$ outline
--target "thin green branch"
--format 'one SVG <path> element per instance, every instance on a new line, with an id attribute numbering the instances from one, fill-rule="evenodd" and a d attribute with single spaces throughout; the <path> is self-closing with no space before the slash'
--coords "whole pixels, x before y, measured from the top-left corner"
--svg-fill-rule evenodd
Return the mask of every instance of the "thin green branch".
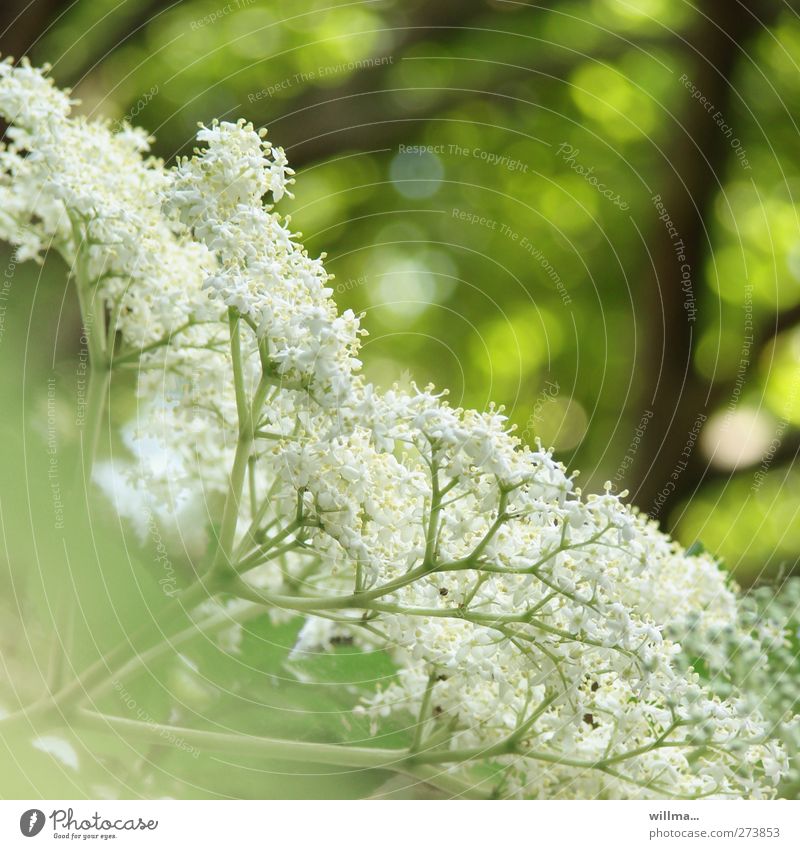
<path id="1" fill-rule="evenodd" d="M 231 555 L 240 511 L 243 487 L 254 440 L 254 423 L 257 419 L 265 402 L 271 383 L 271 377 L 263 372 L 253 396 L 252 404 L 248 404 L 244 384 L 244 371 L 238 315 L 232 308 L 229 312 L 229 320 L 231 355 L 239 430 L 234 460 L 230 475 L 215 555 L 210 568 L 209 575 L 233 574 Z"/>
<path id="2" fill-rule="evenodd" d="M 131 363 L 136 363 L 144 354 L 172 344 L 174 337 L 192 326 L 195 322 L 190 319 L 164 336 L 157 340 L 142 346 L 121 351 L 118 355 L 114 355 L 112 359 L 112 363 L 114 367 Z M 109 332 L 115 329 L 112 325 Z"/>
<path id="3" fill-rule="evenodd" d="M 420 750 L 422 744 L 430 706 L 433 691 L 438 677 L 435 668 L 430 673 L 419 711 L 416 724 L 414 730 L 414 736 L 411 744 L 409 748 L 409 753 L 414 753 Z"/>

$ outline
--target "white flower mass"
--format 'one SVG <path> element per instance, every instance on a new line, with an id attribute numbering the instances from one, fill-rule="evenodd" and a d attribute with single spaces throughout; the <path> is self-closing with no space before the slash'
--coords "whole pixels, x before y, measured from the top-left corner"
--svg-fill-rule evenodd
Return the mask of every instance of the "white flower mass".
<path id="1" fill-rule="evenodd" d="M 277 618 L 308 616 L 291 656 L 332 648 L 344 633 L 358 645 L 390 653 L 398 673 L 357 708 L 370 716 L 377 734 L 388 719 L 402 716 L 415 734 L 408 756 L 474 782 L 493 774 L 500 794 L 532 798 L 770 797 L 788 766 L 787 753 L 751 698 L 733 688 L 723 697 L 680 659 L 682 634 L 710 649 L 722 631 L 762 659 L 781 631 L 759 622 L 741 625 L 737 588 L 711 555 L 691 555 L 611 491 L 586 497 L 548 451 L 523 445 L 508 429 L 501 409 L 459 410 L 431 388 L 380 392 L 359 374 L 360 317 L 337 310 L 323 259 L 310 257 L 274 205 L 289 192 L 293 175 L 283 152 L 245 121 L 200 127 L 196 154 L 170 168 L 148 155 L 148 138 L 138 130 L 71 115 L 72 102 L 39 69 L 0 63 L 0 112 L 11 125 L 0 153 L 0 237 L 16 245 L 19 258 L 41 260 L 49 250 L 61 254 L 96 325 L 93 367 L 136 369 L 138 416 L 124 431 L 134 459 L 114 472 L 127 477 L 123 499 L 108 474 L 101 479 L 123 513 L 150 509 L 166 523 L 182 510 L 218 544 L 206 577 L 210 591 L 259 601 Z"/>

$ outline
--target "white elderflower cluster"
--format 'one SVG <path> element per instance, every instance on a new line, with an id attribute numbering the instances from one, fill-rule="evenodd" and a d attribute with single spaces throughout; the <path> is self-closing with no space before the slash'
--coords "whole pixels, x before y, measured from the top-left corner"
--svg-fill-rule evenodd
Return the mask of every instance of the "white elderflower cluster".
<path id="1" fill-rule="evenodd" d="M 689 557 L 642 515 L 633 512 L 610 493 L 585 499 L 547 452 L 527 450 L 504 430 L 502 415 L 452 409 L 430 393 L 391 393 L 371 403 L 381 435 L 369 445 L 360 431 L 326 456 L 306 457 L 300 483 L 311 496 L 306 507 L 319 521 L 307 543 L 326 551 L 332 535 L 361 572 L 360 587 L 351 603 L 371 613 L 399 665 L 397 681 L 378 692 L 365 707 L 377 721 L 397 711 L 408 713 L 420 730 L 420 758 L 435 758 L 438 747 L 484 754 L 502 764 L 506 792 L 539 797 L 627 797 L 642 791 L 650 795 L 763 795 L 786 767 L 786 753 L 769 739 L 770 727 L 740 696 L 725 701 L 704 690 L 692 671 L 677 673 L 679 646 L 665 636 L 665 625 L 691 618 L 696 629 L 710 631 L 737 609 L 734 595 L 716 564 L 709 557 Z M 347 538 L 341 542 L 342 526 L 330 532 L 324 507 L 345 511 Z M 345 502 L 318 504 L 331 474 Z M 370 475 L 388 459 L 406 469 L 372 482 Z M 396 482 L 376 507 L 376 482 Z M 320 582 L 329 592 L 344 585 L 322 572 Z M 750 779 L 743 779 L 741 760 L 749 762 Z M 312 632 L 322 646 L 322 624 Z M 314 647 L 305 631 L 303 649 Z"/>
<path id="2" fill-rule="evenodd" d="M 334 406 L 344 402 L 350 390 L 351 374 L 360 364 L 356 358 L 360 323 L 350 310 L 338 316 L 321 259 L 312 259 L 293 238 L 287 222 L 261 201 L 268 192 L 276 202 L 284 195 L 292 174 L 282 150 L 274 147 L 250 125 L 241 121 L 236 124 L 225 122 L 201 129 L 197 139 L 206 143 L 206 148 L 191 159 L 184 159 L 175 169 L 169 203 L 192 232 L 218 256 L 219 266 L 204 282 L 214 296 L 233 309 L 252 326 L 259 340 L 263 341 L 276 374 L 285 382 L 307 385 L 318 402 Z"/>
<path id="3" fill-rule="evenodd" d="M 200 128 L 201 149 L 169 171 L 148 157 L 143 137 L 69 116 L 69 102 L 36 70 L 5 64 L 0 79 L 0 111 L 15 123 L 2 154 L 3 235 L 37 257 L 52 243 L 71 261 L 85 260 L 87 278 L 117 313 L 125 336 L 140 347 L 140 416 L 129 437 L 139 462 L 132 467 L 135 485 L 149 497 L 168 501 L 202 494 L 212 509 L 209 537 L 217 542 L 206 578 L 210 587 L 263 604 L 275 616 L 306 615 L 293 655 L 332 646 L 343 635 L 393 656 L 397 675 L 358 705 L 376 723 L 403 721 L 410 727 L 408 749 L 397 752 L 397 762 L 436 765 L 498 795 L 571 798 L 767 797 L 787 769 L 787 752 L 750 698 L 733 686 L 721 694 L 681 661 L 680 634 L 708 640 L 722 628 L 739 629 L 737 592 L 710 556 L 691 556 L 612 492 L 585 497 L 547 450 L 526 447 L 509 432 L 502 410 L 456 410 L 430 388 L 380 392 L 359 376 L 360 319 L 337 311 L 322 260 L 310 257 L 274 208 L 293 177 L 282 152 L 244 121 Z M 752 651 L 763 656 L 764 647 L 748 628 Z M 37 92 L 40 102 L 32 108 L 23 92 Z M 202 287 L 212 296 L 203 313 Z"/>
<path id="4" fill-rule="evenodd" d="M 667 630 L 680 638 L 683 650 L 679 660 L 684 665 L 691 661 L 711 690 L 723 698 L 737 696 L 744 699 L 751 710 L 756 708 L 772 721 L 775 735 L 784 741 L 788 751 L 795 753 L 800 751 L 800 700 L 796 683 L 800 667 L 800 578 L 793 577 L 784 581 L 778 588 L 763 586 L 749 591 L 738 600 L 735 620 L 729 619 L 705 628 L 696 628 L 697 616 L 692 612 L 680 622 L 681 631 L 671 624 Z M 782 775 L 782 793 L 788 798 L 796 798 L 800 789 L 800 765 L 796 756 L 790 759 L 789 770 Z"/>
<path id="5" fill-rule="evenodd" d="M 69 116 L 74 102 L 40 71 L 24 61 L 15 67 L 8 59 L 0 64 L 0 115 L 11 125 L 0 148 L 0 237 L 16 245 L 19 259 L 40 259 L 52 249 L 63 257 L 87 302 L 93 302 L 98 324 L 105 324 L 104 309 L 110 311 L 110 333 L 119 332 L 132 347 L 149 345 L 208 313 L 208 300 L 201 295 L 202 279 L 213 270 L 213 258 L 202 244 L 178 234 L 160 210 L 168 179 L 159 160 L 146 156 L 149 146 L 146 134 L 127 125 L 116 131 L 108 123 Z"/>

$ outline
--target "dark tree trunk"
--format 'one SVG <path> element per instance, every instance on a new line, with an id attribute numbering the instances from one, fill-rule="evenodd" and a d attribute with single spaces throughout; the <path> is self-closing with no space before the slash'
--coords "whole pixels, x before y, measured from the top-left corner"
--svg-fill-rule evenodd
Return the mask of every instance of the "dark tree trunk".
<path id="1" fill-rule="evenodd" d="M 709 227 L 713 202 L 734 154 L 731 142 L 713 117 L 717 111 L 728 124 L 736 111 L 737 97 L 732 85 L 735 72 L 753 38 L 774 22 L 782 6 L 777 0 L 747 4 L 734 0 L 706 0 L 697 6 L 703 14 L 686 47 L 684 64 L 675 68 L 678 77 L 684 73 L 695 89 L 687 88 L 685 103 L 671 129 L 672 140 L 665 145 L 667 166 L 652 186 L 675 227 L 671 234 L 663 222 L 655 219 L 648 237 L 650 280 L 637 304 L 637 323 L 643 346 L 637 367 L 640 377 L 640 408 L 631 412 L 636 421 L 645 409 L 652 411 L 628 485 L 634 502 L 662 521 L 679 500 L 693 493 L 707 475 L 707 463 L 690 436 L 724 397 L 725 391 L 696 372 L 691 361 L 705 310 L 714 308 L 704 295 L 704 270 L 711 251 Z M 692 93 L 696 90 L 714 107 L 710 112 Z M 671 487 L 664 505 L 656 501 L 665 486 Z M 683 273 L 688 269 L 691 285 L 684 288 Z"/>
<path id="2" fill-rule="evenodd" d="M 1 0 L 0 5 L 0 52 L 4 58 L 10 56 L 17 59 L 28 53 L 47 26 L 58 12 L 71 4 L 65 0 Z"/>

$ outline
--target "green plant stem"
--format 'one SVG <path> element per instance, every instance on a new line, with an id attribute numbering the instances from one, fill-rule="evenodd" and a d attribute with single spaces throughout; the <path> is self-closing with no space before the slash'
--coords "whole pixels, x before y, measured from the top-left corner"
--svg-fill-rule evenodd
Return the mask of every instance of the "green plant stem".
<path id="1" fill-rule="evenodd" d="M 428 718 L 428 713 L 437 676 L 436 670 L 432 670 L 429 676 L 425 692 L 423 697 L 414 731 L 414 737 L 410 749 L 411 752 L 416 752 L 420 750 L 423 740 L 425 728 Z"/>
<path id="2" fill-rule="evenodd" d="M 230 343 L 239 430 L 234 460 L 230 475 L 216 551 L 209 574 L 217 576 L 224 573 L 233 574 L 231 556 L 242 499 L 244 484 L 255 436 L 255 424 L 264 404 L 272 382 L 271 378 L 263 369 L 261 378 L 252 399 L 252 404 L 248 404 L 244 383 L 244 374 L 240 333 L 240 318 L 232 308 L 229 312 Z"/>
<path id="3" fill-rule="evenodd" d="M 255 756 L 308 764 L 319 764 L 359 770 L 385 770 L 409 775 L 455 795 L 472 796 L 486 795 L 475 790 L 469 782 L 422 763 L 416 763 L 405 750 L 373 748 L 288 740 L 237 733 L 208 731 L 121 718 L 83 709 L 76 714 L 76 721 L 85 728 L 116 733 L 128 740 L 136 740 L 152 745 L 170 745 L 176 739 L 205 751 L 234 756 Z"/>
<path id="4" fill-rule="evenodd" d="M 292 522 L 274 536 L 260 545 L 250 554 L 236 565 L 235 570 L 240 573 L 248 570 L 260 564 L 266 556 L 270 554 L 277 545 L 293 533 L 303 527 L 307 524 L 301 519 Z"/>
<path id="5" fill-rule="evenodd" d="M 162 628 L 161 623 L 173 623 L 175 614 L 192 609 L 216 593 L 219 588 L 212 583 L 200 581 L 175 596 L 159 611 L 157 619 L 148 622 L 96 661 L 82 673 L 58 691 L 11 715 L 0 721 L 0 729 L 5 733 L 16 726 L 29 727 L 35 721 L 57 721 L 65 718 L 74 707 L 101 683 L 113 683 L 120 669 L 132 659 L 152 648 L 154 640 L 165 647 L 169 647 L 169 628 Z"/>
<path id="6" fill-rule="evenodd" d="M 233 756 L 241 755 L 360 769 L 378 769 L 414 775 L 427 781 L 433 779 L 436 773 L 426 768 L 438 765 L 478 762 L 497 757 L 522 757 L 548 764 L 603 772 L 618 779 L 671 797 L 676 795 L 667 788 L 646 784 L 613 769 L 611 765 L 639 755 L 646 747 L 632 750 L 613 759 L 588 761 L 565 757 L 559 754 L 522 749 L 513 734 L 493 745 L 453 750 L 440 749 L 418 752 L 402 749 L 371 748 L 338 744 L 316 743 L 258 736 L 235 732 L 220 732 L 134 720 L 81 709 L 74 716 L 78 723 L 94 730 L 113 731 L 130 740 L 137 740 L 153 745 L 168 745 L 177 738 L 202 750 Z M 659 746 L 690 746 L 684 743 L 668 743 L 662 738 L 647 747 L 648 751 Z"/>
<path id="7" fill-rule="evenodd" d="M 431 574 L 483 569 L 470 557 L 459 561 L 449 561 L 438 565 L 430 566 L 425 560 L 418 566 L 399 577 L 372 589 L 345 595 L 313 597 L 270 595 L 261 592 L 240 581 L 231 588 L 232 592 L 246 599 L 268 605 L 299 611 L 314 611 L 327 609 L 366 608 L 368 604 Z M 498 573 L 513 571 L 497 569 Z M 516 621 L 521 621 L 520 616 L 515 616 Z M 449 615 L 456 615 L 456 609 Z M 554 556 L 555 552 L 547 556 Z"/>
<path id="8" fill-rule="evenodd" d="M 174 337 L 195 324 L 194 320 L 188 320 L 181 325 L 158 340 L 138 348 L 132 348 L 127 350 L 123 350 L 117 355 L 113 356 L 113 365 L 116 366 L 132 363 L 136 363 L 141 358 L 142 354 L 170 345 Z M 115 328 L 112 326 L 109 332 Z"/>
<path id="9" fill-rule="evenodd" d="M 307 742 L 255 736 L 238 732 L 232 733 L 201 730 L 141 721 L 106 715 L 82 709 L 76 715 L 76 719 L 89 727 L 120 732 L 126 739 L 139 740 L 150 743 L 165 742 L 179 738 L 208 752 L 267 757 L 290 761 L 370 769 L 391 768 L 406 757 L 405 751 Z"/>
<path id="10" fill-rule="evenodd" d="M 237 390 L 237 407 L 240 419 L 240 434 L 222 521 L 222 528 L 213 566 L 205 577 L 173 598 L 158 615 L 159 621 L 169 620 L 172 613 L 193 608 L 225 587 L 225 566 L 229 567 L 230 553 L 235 532 L 248 458 L 252 449 L 254 429 L 253 423 L 262 408 L 271 385 L 271 377 L 263 372 L 250 407 L 245 399 L 238 319 L 231 313 L 231 344 Z M 53 686 L 49 694 L 30 706 L 4 719 L 0 724 L 5 731 L 18 723 L 26 724 L 32 720 L 62 716 L 100 683 L 108 680 L 136 654 L 152 648 L 152 639 L 159 636 L 168 646 L 169 633 L 151 621 L 132 634 L 65 686 L 58 688 L 63 661 L 51 660 Z M 90 368 L 86 420 L 89 436 L 82 440 L 82 471 L 84 482 L 88 488 L 96 444 L 103 419 L 111 374 L 98 333 L 102 328 L 99 319 L 95 320 L 87 294 L 83 271 L 79 269 L 77 285 L 89 350 Z"/>
<path id="11" fill-rule="evenodd" d="M 449 773 L 441 767 L 424 765 L 407 764 L 402 767 L 402 773 L 406 775 L 420 780 L 426 784 L 454 797 L 469 799 L 491 799 L 491 793 L 480 790 L 479 785 L 458 776 Z"/>
<path id="12" fill-rule="evenodd" d="M 169 652 L 178 648 L 201 634 L 208 638 L 232 625 L 246 622 L 264 613 L 263 606 L 251 603 L 243 603 L 240 609 L 236 610 L 223 609 L 189 625 L 168 638 L 143 651 L 139 651 L 124 664 L 115 671 L 115 679 L 121 679 L 136 672 Z M 105 678 L 87 692 L 87 700 L 91 701 L 102 695 L 110 689 L 114 679 Z"/>
<path id="13" fill-rule="evenodd" d="M 102 428 L 110 384 L 110 369 L 108 365 L 105 332 L 105 316 L 103 303 L 98 307 L 95 301 L 98 296 L 96 290 L 91 292 L 91 282 L 88 278 L 86 255 L 84 249 L 79 249 L 75 266 L 75 285 L 87 347 L 88 367 L 88 381 L 82 423 L 79 427 L 79 458 L 71 485 L 69 502 L 74 505 L 84 505 L 87 500 L 95 458 Z M 62 593 L 58 601 L 54 622 L 57 632 L 51 648 L 48 664 L 47 687 L 51 693 L 57 691 L 61 686 L 74 632 L 74 606 L 67 593 Z"/>
<path id="14" fill-rule="evenodd" d="M 87 341 L 87 346 L 90 362 L 95 366 L 102 362 L 106 359 L 106 337 L 104 304 L 97 305 L 95 299 L 99 297 L 96 290 L 90 291 L 92 283 L 88 277 L 85 254 L 83 250 L 79 250 L 76 265 L 75 281 L 83 328 Z"/>
<path id="15" fill-rule="evenodd" d="M 456 608 L 449 610 L 404 608 L 400 605 L 378 602 L 378 599 L 433 572 L 444 572 L 483 568 L 474 561 L 474 554 L 458 561 L 448 561 L 432 568 L 425 561 L 404 575 L 371 590 L 333 597 L 308 597 L 269 595 L 249 586 L 236 575 L 233 583 L 225 573 L 210 573 L 206 580 L 181 594 L 181 603 L 188 608 L 221 590 L 228 590 L 239 597 L 263 606 L 272 606 L 302 612 L 317 612 L 350 608 L 381 612 L 392 612 L 463 619 L 490 626 L 513 622 L 528 622 L 545 632 L 574 639 L 576 635 L 569 635 L 532 618 L 532 611 L 502 617 Z M 71 701 L 76 690 L 80 696 L 90 691 L 105 677 L 130 661 L 131 638 L 101 659 L 75 682 L 55 697 L 58 703 L 63 698 Z M 140 647 L 139 651 L 167 649 L 170 643 L 162 643 L 160 647 Z M 556 555 L 561 547 L 546 554 L 534 567 Z M 278 535 L 282 541 L 287 535 L 288 527 Z M 277 544 L 278 539 L 274 538 L 269 544 Z M 583 640 L 589 644 L 593 641 Z"/>
<path id="16" fill-rule="evenodd" d="M 86 492 L 88 492 L 107 405 L 108 396 L 111 380 L 111 371 L 102 360 L 98 365 L 90 358 L 90 363 L 84 425 L 81 430 L 80 450 L 81 458 L 82 482 Z"/>
<path id="17" fill-rule="evenodd" d="M 173 614 L 183 611 L 189 611 L 216 593 L 216 587 L 206 582 L 198 582 L 174 596 L 159 613 L 157 618 L 148 622 L 109 653 L 103 656 L 81 675 L 58 694 L 60 703 L 70 703 L 76 696 L 80 697 L 98 682 L 113 676 L 121 664 L 127 662 L 130 658 L 151 647 L 153 638 L 165 640 L 169 639 L 169 627 L 163 628 L 161 623 L 171 624 Z"/>
<path id="18" fill-rule="evenodd" d="M 426 530 L 424 562 L 431 564 L 435 561 L 441 506 L 441 501 L 438 472 L 437 466 L 432 461 L 431 465 L 430 476 L 432 492 L 431 497 L 431 502 Z"/>
<path id="19" fill-rule="evenodd" d="M 271 606 L 300 611 L 317 611 L 327 609 L 370 609 L 368 604 L 429 575 L 471 570 L 499 574 L 537 574 L 540 567 L 563 551 L 579 548 L 596 543 L 609 530 L 609 525 L 584 542 L 572 544 L 566 543 L 549 551 L 530 566 L 520 569 L 509 569 L 480 562 L 480 555 L 499 527 L 508 517 L 501 514 L 487 533 L 470 554 L 461 559 L 431 564 L 424 558 L 419 566 L 392 580 L 371 589 L 338 596 L 302 597 L 265 594 L 238 580 L 230 589 L 241 598 Z M 437 613 L 421 609 L 417 615 L 440 615 L 467 619 L 459 609 Z M 524 612 L 493 621 L 530 621 L 530 612 Z M 414 616 L 413 609 L 398 609 L 389 612 L 404 612 Z M 245 559 L 240 566 L 249 565 Z M 544 581 L 551 589 L 553 584 Z M 374 610 L 382 609 L 375 605 Z"/>

